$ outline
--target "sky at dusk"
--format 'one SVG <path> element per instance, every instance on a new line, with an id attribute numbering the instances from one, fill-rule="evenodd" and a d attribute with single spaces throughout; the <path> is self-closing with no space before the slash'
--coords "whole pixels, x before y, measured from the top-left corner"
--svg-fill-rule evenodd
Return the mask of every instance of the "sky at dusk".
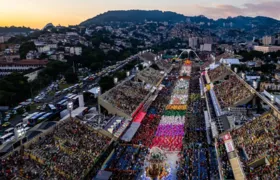
<path id="1" fill-rule="evenodd" d="M 13 25 L 18 26 L 27 26 L 35 28 L 41 28 L 48 23 L 51 22 L 55 25 L 61 24 L 62 25 L 75 25 L 89 18 L 109 10 L 127 10 L 132 9 L 155 10 L 172 11 L 186 15 L 204 15 L 208 17 L 216 19 L 221 17 L 236 16 L 240 15 L 249 16 L 266 16 L 278 19 L 280 19 L 280 15 L 279 11 L 280 7 L 280 0 L 198 0 L 194 1 L 184 0 L 0 0 L 0 26 L 9 26 Z"/>

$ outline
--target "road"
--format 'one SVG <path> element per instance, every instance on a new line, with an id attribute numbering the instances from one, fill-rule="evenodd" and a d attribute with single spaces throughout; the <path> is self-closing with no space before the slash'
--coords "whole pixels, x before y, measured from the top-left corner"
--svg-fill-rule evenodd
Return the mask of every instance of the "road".
<path id="1" fill-rule="evenodd" d="M 103 75 L 99 76 L 97 76 L 93 81 L 89 81 L 85 82 L 85 85 L 83 85 L 83 88 L 79 89 L 77 93 L 74 94 L 80 94 L 84 92 L 89 90 L 91 85 L 98 84 L 102 76 L 105 76 Z M 43 103 L 52 104 L 54 104 L 54 105 L 60 101 L 63 97 L 69 93 L 70 92 L 65 92 L 67 93 L 64 93 L 59 96 L 51 96 L 47 95 L 47 96 Z M 132 61 L 136 60 L 138 56 L 137 54 L 128 58 L 129 60 L 128 61 L 122 64 L 121 64 L 113 70 L 110 72 L 106 74 L 109 75 L 115 72 L 120 70 L 121 69 L 127 64 Z M 19 123 L 22 122 L 23 117 L 21 115 L 17 115 L 12 119 L 10 121 L 11 125 L 14 126 Z M 38 110 L 33 110 L 29 112 L 30 114 L 37 111 Z M 34 103 L 38 106 L 42 104 L 42 103 Z M 45 87 L 44 89 L 46 89 Z"/>

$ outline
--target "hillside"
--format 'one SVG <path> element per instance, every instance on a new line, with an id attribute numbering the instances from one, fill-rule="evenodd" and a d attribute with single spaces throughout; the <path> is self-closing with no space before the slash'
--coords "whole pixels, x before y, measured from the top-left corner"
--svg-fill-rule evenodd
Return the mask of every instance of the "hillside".
<path id="1" fill-rule="evenodd" d="M 171 21 L 175 22 L 184 21 L 186 20 L 186 16 L 172 12 L 170 12 L 166 11 L 166 12 L 155 10 L 150 11 L 140 10 L 130 10 L 124 11 L 120 10 L 118 11 L 109 11 L 87 20 L 81 23 L 81 25 L 88 25 L 100 23 L 104 23 L 113 21 L 117 22 L 142 22 L 146 20 L 151 21 Z"/>
<path id="2" fill-rule="evenodd" d="M 267 34 L 272 34 L 280 32 L 280 21 L 272 18 L 260 16 L 254 17 L 239 16 L 235 17 L 222 18 L 215 20 L 206 17 L 202 15 L 198 16 L 186 16 L 172 12 L 166 12 L 155 10 L 150 11 L 142 10 L 129 10 L 125 11 L 120 10 L 116 11 L 109 11 L 102 14 L 96 16 L 81 23 L 81 25 L 86 25 L 100 24 L 112 22 L 144 22 L 145 20 L 152 21 L 163 21 L 174 22 L 174 23 L 178 22 L 187 21 L 194 24 L 199 24 L 200 28 L 209 29 L 214 33 L 220 33 L 227 34 L 227 30 L 228 31 L 232 29 L 247 33 L 249 34 L 248 38 L 256 37 L 260 37 Z"/>

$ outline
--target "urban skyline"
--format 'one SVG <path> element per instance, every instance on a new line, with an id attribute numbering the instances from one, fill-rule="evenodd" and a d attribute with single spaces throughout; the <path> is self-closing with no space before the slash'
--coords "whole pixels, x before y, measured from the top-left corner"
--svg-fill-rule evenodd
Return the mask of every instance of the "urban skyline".
<path id="1" fill-rule="evenodd" d="M 159 2 L 151 2 L 147 0 L 135 0 L 133 1 L 123 0 L 116 2 L 109 0 L 100 1 L 92 0 L 86 0 L 82 3 L 77 0 L 61 0 L 57 2 L 53 0 L 47 1 L 42 1 L 39 3 L 34 0 L 12 0 L 10 1 L 1 3 L 0 12 L 1 19 L 0 20 L 0 26 L 26 26 L 34 28 L 41 28 L 47 23 L 51 22 L 55 25 L 61 24 L 62 25 L 75 25 L 87 19 L 109 10 L 127 10 L 134 9 L 153 10 L 172 11 L 186 15 L 192 16 L 197 15 L 204 15 L 210 18 L 225 18 L 229 16 L 236 16 L 240 15 L 247 16 L 268 16 L 276 19 L 280 19 L 280 15 L 278 13 L 278 8 L 280 5 L 280 0 L 269 1 L 263 0 L 247 0 L 243 1 L 239 0 L 232 2 L 228 0 L 217 0 L 213 1 L 207 0 L 199 0 L 194 3 L 185 2 L 181 0 L 175 0 L 171 2 L 166 0 L 163 0 Z"/>

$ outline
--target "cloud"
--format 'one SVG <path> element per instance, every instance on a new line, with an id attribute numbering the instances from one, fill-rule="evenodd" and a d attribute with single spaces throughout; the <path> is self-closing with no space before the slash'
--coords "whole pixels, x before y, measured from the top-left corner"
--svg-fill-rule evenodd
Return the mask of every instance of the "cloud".
<path id="1" fill-rule="evenodd" d="M 244 4 L 241 6 L 236 6 L 224 4 L 218 4 L 211 6 L 194 5 L 195 12 L 183 13 L 187 15 L 199 15 L 201 14 L 215 19 L 220 18 L 224 18 L 230 16 L 234 17 L 239 15 L 246 16 L 266 16 L 271 17 L 276 19 L 280 19 L 280 12 L 279 14 L 280 2 L 278 1 L 259 1 L 259 3 L 248 3 Z"/>

